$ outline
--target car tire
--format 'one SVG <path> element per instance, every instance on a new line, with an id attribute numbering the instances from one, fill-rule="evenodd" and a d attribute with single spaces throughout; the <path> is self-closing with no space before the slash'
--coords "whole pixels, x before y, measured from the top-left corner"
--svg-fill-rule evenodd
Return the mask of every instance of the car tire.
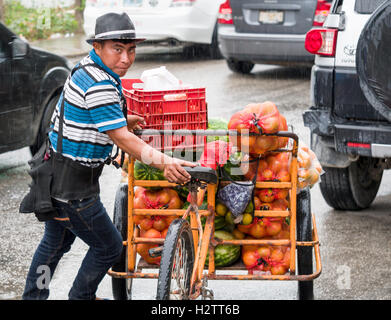
<path id="1" fill-rule="evenodd" d="M 346 168 L 339 168 L 323 167 L 325 173 L 321 176 L 320 189 L 323 196 L 328 205 L 338 210 L 359 210 L 368 208 L 375 198 L 380 185 L 383 172 L 383 169 L 377 166 L 378 160 L 372 158 L 360 157 L 358 161 L 353 162 Z"/>
<path id="2" fill-rule="evenodd" d="M 57 103 L 60 97 L 60 95 L 56 95 L 50 99 L 46 107 L 41 120 L 40 125 L 36 139 L 34 144 L 30 146 L 30 150 L 33 156 L 36 152 L 37 152 L 46 139 L 47 131 L 50 125 L 51 118 Z"/>
<path id="3" fill-rule="evenodd" d="M 213 34 L 212 37 L 212 42 L 210 46 L 209 47 L 209 55 L 211 59 L 222 59 L 223 57 L 219 48 L 217 32 L 217 23 L 214 28 Z"/>
<path id="4" fill-rule="evenodd" d="M 228 66 L 231 71 L 238 73 L 245 74 L 249 74 L 252 70 L 254 66 L 255 65 L 251 62 L 247 61 L 239 61 L 235 59 L 227 59 L 226 61 Z"/>

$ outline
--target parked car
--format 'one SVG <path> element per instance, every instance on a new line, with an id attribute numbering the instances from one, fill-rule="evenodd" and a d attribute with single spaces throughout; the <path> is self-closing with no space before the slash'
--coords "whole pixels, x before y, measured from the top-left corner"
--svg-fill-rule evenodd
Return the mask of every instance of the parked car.
<path id="1" fill-rule="evenodd" d="M 232 71 L 242 73 L 250 73 L 255 64 L 300 65 L 313 65 L 314 57 L 305 50 L 304 45 L 306 32 L 314 26 L 322 26 L 330 8 L 332 0 L 227 0 L 220 6 L 218 24 L 218 39 L 221 53 L 226 60 L 228 66 Z"/>
<path id="2" fill-rule="evenodd" d="M 371 89 L 361 85 L 369 82 L 373 89 L 384 98 L 389 98 L 391 85 L 390 58 L 391 54 L 389 20 L 391 9 L 391 1 L 386 1 L 388 17 L 380 20 L 379 13 L 383 12 L 384 6 L 377 9 L 385 0 L 359 0 L 349 1 L 335 0 L 323 28 L 309 31 L 306 40 L 306 48 L 316 56 L 311 77 L 311 107 L 303 115 L 305 126 L 309 127 L 311 132 L 311 145 L 323 166 L 325 173 L 321 176 L 320 189 L 323 197 L 331 207 L 341 210 L 358 210 L 369 207 L 375 198 L 381 182 L 383 170 L 389 167 L 389 160 L 391 156 L 391 134 L 390 99 L 387 106 L 368 95 Z M 361 73 L 357 71 L 364 68 L 369 69 Z M 372 72 L 375 76 L 368 78 Z M 385 25 L 389 29 L 382 29 Z"/>
<path id="3" fill-rule="evenodd" d="M 26 42 L 22 40 L 0 22 L 0 141 L 0 153 L 6 152 L 29 146 L 33 154 L 37 151 L 44 140 L 46 129 L 49 128 L 50 119 L 66 79 L 70 71 L 70 63 L 64 58 L 32 47 Z"/>
<path id="4" fill-rule="evenodd" d="M 209 53 L 212 58 L 219 58 L 220 54 L 217 42 L 217 17 L 219 6 L 225 0 L 87 0 L 84 12 L 84 29 L 86 34 L 90 35 L 94 34 L 95 22 L 97 17 L 108 12 L 126 12 L 130 17 L 135 25 L 137 35 L 148 40 L 143 45 L 150 44 L 171 45 L 169 46 L 184 45 L 186 49 L 196 45 L 206 47 Z"/>

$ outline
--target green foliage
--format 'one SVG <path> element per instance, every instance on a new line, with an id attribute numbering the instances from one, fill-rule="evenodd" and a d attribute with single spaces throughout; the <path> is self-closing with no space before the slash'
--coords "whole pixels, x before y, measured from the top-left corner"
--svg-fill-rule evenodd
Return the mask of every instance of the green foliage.
<path id="1" fill-rule="evenodd" d="M 5 17 L 4 22 L 12 31 L 18 35 L 22 35 L 27 39 L 31 41 L 35 40 L 48 38 L 50 35 L 58 33 L 63 34 L 75 32 L 78 28 L 78 24 L 75 18 L 73 9 L 67 8 L 25 8 L 19 1 L 11 0 L 6 0 L 5 5 Z M 85 6 L 85 0 L 83 0 L 84 4 Z"/>
<path id="2" fill-rule="evenodd" d="M 211 130 L 227 130 L 228 128 L 228 123 L 226 120 L 219 118 L 209 118 L 208 121 L 208 129 Z M 224 136 L 218 137 L 208 136 L 207 138 L 207 142 L 210 142 L 216 140 L 220 140 L 228 142 L 229 140 L 228 136 Z"/>

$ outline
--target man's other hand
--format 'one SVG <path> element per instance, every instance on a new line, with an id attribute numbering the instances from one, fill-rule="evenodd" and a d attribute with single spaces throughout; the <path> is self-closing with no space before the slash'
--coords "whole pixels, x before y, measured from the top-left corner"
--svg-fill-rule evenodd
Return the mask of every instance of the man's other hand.
<path id="1" fill-rule="evenodd" d="M 173 158 L 171 159 L 173 160 L 168 163 L 164 164 L 164 168 L 163 173 L 167 180 L 172 183 L 173 183 L 183 184 L 189 182 L 191 177 L 190 174 L 182 167 L 194 167 L 198 165 L 195 163 L 181 160 L 179 159 Z"/>
<path id="2" fill-rule="evenodd" d="M 133 132 L 133 130 L 140 130 L 142 129 L 140 125 L 141 124 L 145 124 L 145 122 L 144 118 L 136 115 L 127 115 L 127 127 L 130 132 Z"/>

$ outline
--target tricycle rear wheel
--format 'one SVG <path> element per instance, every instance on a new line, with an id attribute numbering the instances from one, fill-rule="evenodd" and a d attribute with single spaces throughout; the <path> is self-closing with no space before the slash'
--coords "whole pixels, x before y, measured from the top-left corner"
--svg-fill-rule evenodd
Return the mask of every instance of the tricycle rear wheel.
<path id="1" fill-rule="evenodd" d="M 310 192 L 309 188 L 306 188 L 297 195 L 297 241 L 312 241 L 312 222 L 311 205 Z M 298 246 L 297 251 L 298 275 L 309 275 L 313 273 L 313 246 Z M 314 300 L 313 283 L 313 279 L 308 281 L 298 281 L 298 296 L 299 300 Z"/>
<path id="2" fill-rule="evenodd" d="M 118 187 L 116 193 L 114 207 L 113 222 L 118 231 L 120 232 L 123 239 L 127 239 L 127 224 L 128 202 L 128 183 L 121 183 Z M 132 278 L 125 279 L 112 277 L 112 288 L 113 296 L 115 300 L 132 300 Z M 119 272 L 127 272 L 127 249 L 124 245 L 121 255 L 119 259 L 112 267 L 112 271 Z"/>

